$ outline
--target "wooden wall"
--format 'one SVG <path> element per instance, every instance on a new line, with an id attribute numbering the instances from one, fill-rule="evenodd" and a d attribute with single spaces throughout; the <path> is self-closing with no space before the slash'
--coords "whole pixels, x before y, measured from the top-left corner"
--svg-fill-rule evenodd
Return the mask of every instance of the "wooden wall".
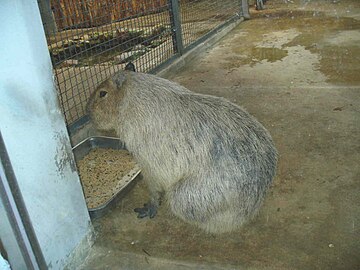
<path id="1" fill-rule="evenodd" d="M 71 28 L 82 28 L 98 26 L 106 24 L 126 18 L 138 15 L 143 15 L 152 13 L 166 9 L 168 4 L 168 0 L 51 0 L 51 6 L 58 31 L 61 30 Z"/>

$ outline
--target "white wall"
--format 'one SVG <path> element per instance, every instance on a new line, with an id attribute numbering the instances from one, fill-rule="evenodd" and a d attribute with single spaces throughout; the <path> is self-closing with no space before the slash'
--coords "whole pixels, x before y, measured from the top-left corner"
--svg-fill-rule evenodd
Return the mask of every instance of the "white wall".
<path id="1" fill-rule="evenodd" d="M 39 12 L 36 0 L 2 0 L 0 6 L 0 129 L 27 208 L 46 261 L 49 267 L 53 269 L 62 269 L 69 255 L 91 230 L 90 221 L 76 169 L 63 116 L 60 110 L 53 81 L 52 68 Z"/>

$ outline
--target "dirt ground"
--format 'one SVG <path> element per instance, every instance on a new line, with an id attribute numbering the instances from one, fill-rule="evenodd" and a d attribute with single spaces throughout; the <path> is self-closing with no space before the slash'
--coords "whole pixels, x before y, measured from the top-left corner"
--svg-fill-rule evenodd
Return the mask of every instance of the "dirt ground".
<path id="1" fill-rule="evenodd" d="M 244 107 L 269 129 L 280 154 L 277 176 L 258 216 L 240 230 L 229 234 L 215 235 L 207 234 L 172 217 L 165 205 L 161 206 L 155 219 L 137 219 L 133 209 L 140 206 L 149 199 L 144 180 L 140 179 L 132 191 L 106 216 L 93 222 L 97 235 L 97 239 L 89 257 L 81 269 L 360 269 L 360 69 L 360 0 L 310 1 L 281 1 L 269 0 L 264 11 L 251 10 L 252 19 L 240 24 L 216 45 L 200 54 L 179 72 L 169 77 L 196 92 L 225 97 Z"/>

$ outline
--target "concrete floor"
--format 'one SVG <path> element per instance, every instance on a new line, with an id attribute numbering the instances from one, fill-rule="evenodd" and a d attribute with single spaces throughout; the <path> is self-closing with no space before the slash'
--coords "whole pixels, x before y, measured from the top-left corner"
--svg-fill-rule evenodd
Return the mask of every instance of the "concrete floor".
<path id="1" fill-rule="evenodd" d="M 171 78 L 196 92 L 222 96 L 243 106 L 270 130 L 280 155 L 276 179 L 258 216 L 237 232 L 220 235 L 208 235 L 172 217 L 165 205 L 161 207 L 157 217 L 151 220 L 138 220 L 132 208 L 141 206 L 149 197 L 144 183 L 141 179 L 132 191 L 120 202 L 114 210 L 94 223 L 98 236 L 90 256 L 84 264 L 82 269 L 360 269 L 360 69 L 360 1 L 292 1 L 288 4 L 283 1 L 269 0 L 266 11 L 258 12 L 252 9 L 253 18 L 240 24 L 216 45 L 199 55 Z"/>

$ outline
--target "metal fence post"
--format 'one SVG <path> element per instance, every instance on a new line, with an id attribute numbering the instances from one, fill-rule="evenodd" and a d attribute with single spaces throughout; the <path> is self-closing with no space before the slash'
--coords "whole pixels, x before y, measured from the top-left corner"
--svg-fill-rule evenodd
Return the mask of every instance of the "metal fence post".
<path id="1" fill-rule="evenodd" d="M 249 7 L 248 0 L 239 0 L 240 2 L 240 16 L 244 18 L 245 19 L 250 19 Z"/>
<path id="2" fill-rule="evenodd" d="M 38 0 L 38 4 L 42 19 L 44 27 L 45 32 L 47 36 L 52 36 L 56 34 L 57 30 L 57 28 L 55 20 L 52 13 L 50 0 Z"/>
<path id="3" fill-rule="evenodd" d="M 183 53 L 184 48 L 182 36 L 181 22 L 180 15 L 179 0 L 168 0 L 169 5 L 170 7 L 169 11 L 171 24 L 172 31 L 172 35 L 174 50 L 174 52 L 179 54 L 182 55 Z"/>

